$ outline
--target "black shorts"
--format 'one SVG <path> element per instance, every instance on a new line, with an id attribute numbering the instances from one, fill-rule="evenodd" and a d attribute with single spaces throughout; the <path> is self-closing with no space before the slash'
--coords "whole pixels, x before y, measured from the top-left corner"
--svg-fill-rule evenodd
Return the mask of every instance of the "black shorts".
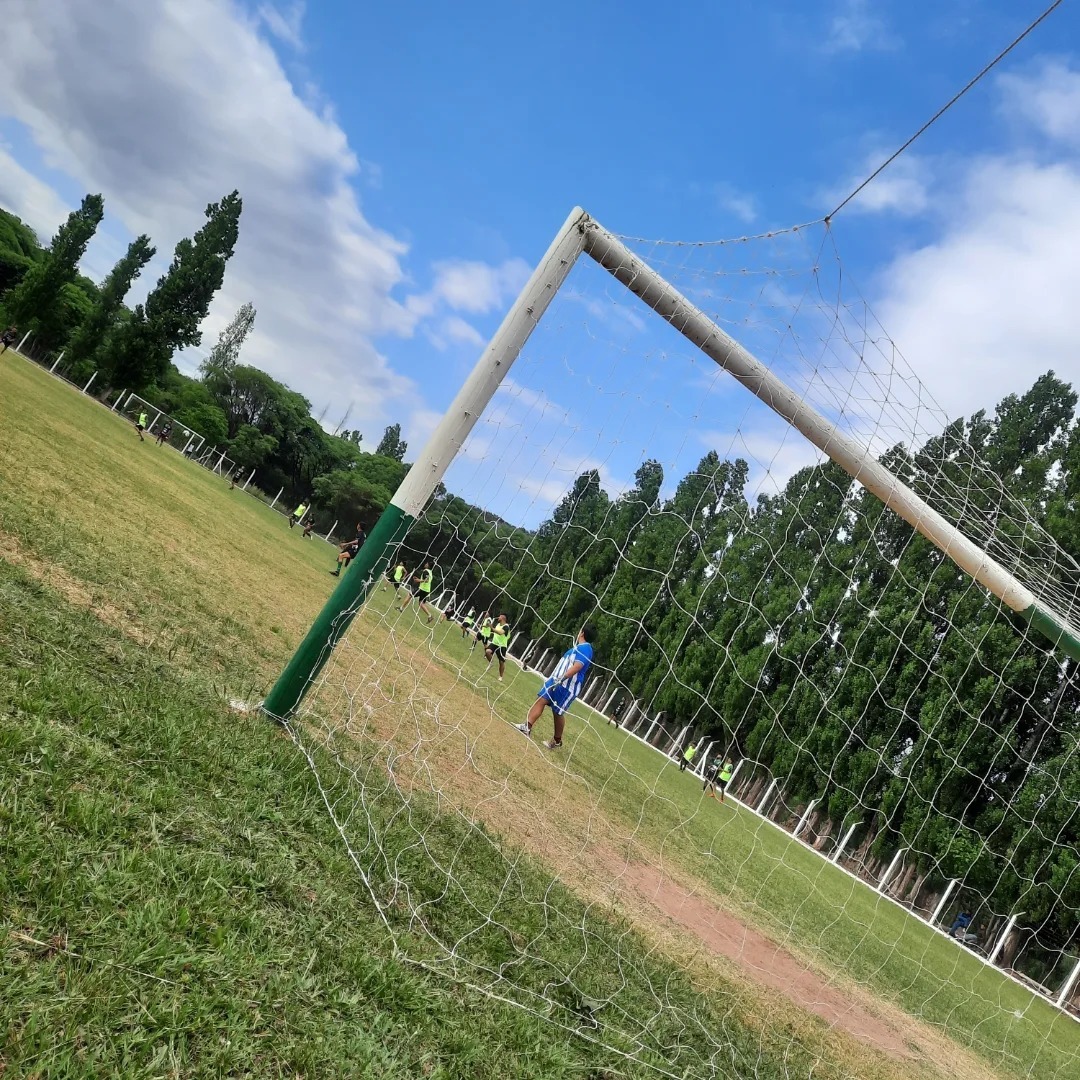
<path id="1" fill-rule="evenodd" d="M 508 645 L 491 645 L 492 655 L 503 661 L 507 658 Z"/>

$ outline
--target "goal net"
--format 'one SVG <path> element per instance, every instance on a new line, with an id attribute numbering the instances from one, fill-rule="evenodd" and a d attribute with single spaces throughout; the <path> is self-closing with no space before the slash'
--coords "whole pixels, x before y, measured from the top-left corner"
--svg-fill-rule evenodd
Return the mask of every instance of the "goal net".
<path id="1" fill-rule="evenodd" d="M 133 393 L 127 393 L 114 410 L 134 423 L 144 414 L 147 419 L 147 434 L 155 438 L 165 435 L 165 442 L 186 455 L 196 459 L 206 451 L 206 442 L 204 437 L 189 426 L 182 423 L 138 395 Z"/>
<path id="2" fill-rule="evenodd" d="M 297 699 L 267 698 L 307 757 L 362 883 L 405 957 L 473 993 L 494 996 L 556 1040 L 538 1037 L 534 1075 L 703 1077 L 926 1076 L 947 1061 L 954 1075 L 1075 1076 L 1079 1070 L 1080 775 L 1075 505 L 1080 481 L 1074 392 L 1049 373 L 968 417 L 947 417 L 851 283 L 829 230 L 820 225 L 725 243 L 680 244 L 614 239 L 583 215 L 573 223 L 585 252 L 576 262 L 553 248 L 511 316 L 532 331 L 516 359 L 497 339 L 487 354 L 499 386 L 459 446 L 445 439 L 416 465 L 445 484 L 382 530 L 348 575 L 366 576 L 310 636 L 315 661 Z M 563 706 L 584 627 L 593 656 L 555 747 L 552 703 Z M 469 385 L 450 413 L 470 414 Z"/>

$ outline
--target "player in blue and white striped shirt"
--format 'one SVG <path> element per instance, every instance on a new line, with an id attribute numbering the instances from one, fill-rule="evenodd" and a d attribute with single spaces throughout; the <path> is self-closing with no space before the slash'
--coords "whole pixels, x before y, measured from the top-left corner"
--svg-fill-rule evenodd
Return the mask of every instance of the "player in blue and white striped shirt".
<path id="1" fill-rule="evenodd" d="M 518 729 L 527 736 L 531 736 L 531 731 L 546 707 L 550 707 L 553 715 L 554 738 L 544 745 L 550 749 L 561 748 L 565 722 L 565 714 L 583 688 L 593 660 L 592 629 L 586 625 L 579 633 L 575 645 L 564 654 L 553 673 L 542 686 L 536 700 L 529 711 L 526 723 L 518 725 Z"/>

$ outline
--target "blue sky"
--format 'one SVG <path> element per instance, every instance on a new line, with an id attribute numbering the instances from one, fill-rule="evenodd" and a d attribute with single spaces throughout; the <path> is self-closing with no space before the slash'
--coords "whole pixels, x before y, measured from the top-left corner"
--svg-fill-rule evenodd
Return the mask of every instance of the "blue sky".
<path id="1" fill-rule="evenodd" d="M 87 254 L 86 271 L 100 277 L 134 234 L 147 230 L 159 246 L 158 273 L 175 241 L 197 228 L 203 204 L 237 186 L 246 200 L 240 246 L 206 328 L 208 345 L 239 304 L 252 299 L 260 315 L 245 357 L 306 394 L 330 422 L 343 412 L 373 440 L 387 422 L 401 421 L 414 446 L 425 438 L 570 206 L 580 204 L 615 232 L 638 236 L 718 240 L 818 218 L 1045 6 L 1019 0 L 843 1 L 654 5 L 605 2 L 443 5 L 273 0 L 7 0 L 6 63 L 0 74 L 0 202 L 47 236 L 85 190 L 104 192 L 108 224 Z M 842 264 L 947 413 L 992 405 L 1003 393 L 1023 390 L 1047 366 L 1080 381 L 1073 311 L 1080 269 L 1080 13 L 1068 3 L 833 223 Z M 679 466 L 703 450 L 707 433 L 748 437 L 777 482 L 809 457 L 720 386 L 698 401 L 702 374 L 675 377 L 678 417 L 656 438 Z M 526 516 L 536 517 L 582 462 L 605 461 L 615 487 L 632 474 L 632 454 L 583 449 L 597 414 L 585 391 L 564 391 L 556 408 L 585 417 L 546 475 Z M 663 334 L 628 335 L 626 315 L 605 319 L 604 349 L 631 356 L 617 367 L 650 417 L 646 357 L 670 346 Z M 556 378 L 541 354 L 587 350 L 596 330 L 580 303 L 564 344 L 539 342 L 518 384 L 534 404 Z M 679 284 L 706 292 L 723 260 L 700 251 Z M 747 266 L 782 258 L 795 267 L 821 239 L 814 235 L 800 254 L 775 245 L 744 249 Z M 522 414 L 502 437 L 518 440 L 532 423 Z M 535 477 L 539 457 L 519 467 Z"/>

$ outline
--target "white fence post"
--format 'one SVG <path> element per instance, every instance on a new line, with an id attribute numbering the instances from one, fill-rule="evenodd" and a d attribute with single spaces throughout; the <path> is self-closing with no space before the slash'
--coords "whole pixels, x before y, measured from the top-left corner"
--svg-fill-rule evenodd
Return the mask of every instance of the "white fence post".
<path id="1" fill-rule="evenodd" d="M 793 837 L 798 837 L 800 833 L 805 826 L 815 805 L 820 800 L 814 799 L 808 803 L 793 832 Z"/>
<path id="2" fill-rule="evenodd" d="M 932 926 L 936 926 L 955 887 L 958 883 L 958 879 L 951 879 L 934 910 L 929 921 Z"/>
<path id="3" fill-rule="evenodd" d="M 699 778 L 703 778 L 706 765 L 712 748 L 715 744 L 715 740 L 710 740 L 697 758 L 697 768 L 692 770 Z"/>
<path id="4" fill-rule="evenodd" d="M 730 796 L 736 777 L 740 770 L 746 758 L 740 758 L 738 762 L 736 762 L 727 784 L 727 792 Z"/>
<path id="5" fill-rule="evenodd" d="M 226 449 L 222 449 L 221 453 L 217 464 L 212 471 L 218 472 L 220 474 L 223 464 L 224 458 L 226 453 Z"/>
<path id="6" fill-rule="evenodd" d="M 838 863 L 849 842 L 861 822 L 855 820 L 848 828 L 830 858 L 833 863 Z"/>
<path id="7" fill-rule="evenodd" d="M 1055 1000 L 1056 1004 L 1063 1007 L 1068 1001 L 1080 975 L 1080 956 L 1078 958 Z"/>
<path id="8" fill-rule="evenodd" d="M 777 778 L 773 778 L 767 788 L 756 809 L 758 813 L 764 816 L 764 812 L 768 801 L 776 787 L 778 782 Z"/>
<path id="9" fill-rule="evenodd" d="M 126 389 L 121 391 L 119 395 L 114 402 L 110 410 L 115 412 L 120 403 L 123 399 L 126 392 Z"/>
<path id="10" fill-rule="evenodd" d="M 54 373 L 58 365 L 62 359 L 66 351 L 62 349 L 50 369 L 50 373 Z"/>
<path id="11" fill-rule="evenodd" d="M 82 391 L 84 394 L 88 392 L 90 385 L 92 384 L 98 373 L 96 370 L 90 377 L 86 384 L 82 389 Z"/>
<path id="12" fill-rule="evenodd" d="M 21 353 L 26 342 L 30 336 L 30 331 L 27 331 L 21 340 L 16 348 L 17 352 Z"/>
<path id="13" fill-rule="evenodd" d="M 673 741 L 670 748 L 669 753 L 679 758 L 685 749 L 682 744 L 684 739 L 690 731 L 690 726 L 688 723 Z"/>
<path id="14" fill-rule="evenodd" d="M 660 712 L 658 712 L 652 721 L 644 740 L 652 746 L 651 739 L 653 734 L 660 720 Z"/>
<path id="15" fill-rule="evenodd" d="M 279 491 L 270 505 L 270 508 L 273 509 L 284 490 L 282 485 L 282 487 Z"/>
<path id="16" fill-rule="evenodd" d="M 1018 919 L 1023 912 L 1019 912 L 1011 915 L 1006 925 L 1004 930 L 998 938 L 987 958 L 988 963 L 994 964 L 1001 952 L 1007 939 L 1013 930 Z"/>
<path id="17" fill-rule="evenodd" d="M 608 711 L 618 692 L 618 687 L 616 687 L 608 698 L 604 706 L 600 711 L 606 716 L 608 716 Z"/>
<path id="18" fill-rule="evenodd" d="M 242 490 L 246 490 L 254 476 L 255 469 L 252 469 L 251 473 L 248 477 L 243 486 Z"/>
<path id="19" fill-rule="evenodd" d="M 335 520 L 334 524 L 328 532 L 324 538 L 325 540 L 329 541 L 330 536 L 331 536 L 336 528 L 338 521 Z"/>
<path id="20" fill-rule="evenodd" d="M 905 852 L 909 849 L 905 847 L 901 847 L 895 854 L 891 862 L 879 882 L 877 889 L 879 892 L 884 893 L 885 888 L 893 873 Z"/>

